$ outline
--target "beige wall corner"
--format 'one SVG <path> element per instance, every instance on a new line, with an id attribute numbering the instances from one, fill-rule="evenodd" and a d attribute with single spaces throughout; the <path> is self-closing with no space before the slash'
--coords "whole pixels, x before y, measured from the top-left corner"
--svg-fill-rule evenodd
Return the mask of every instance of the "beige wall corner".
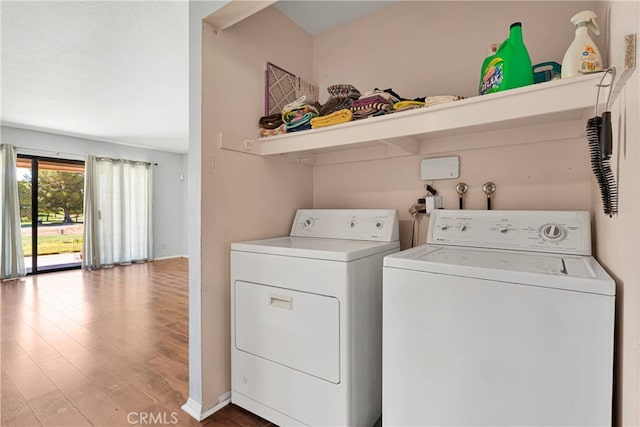
<path id="1" fill-rule="evenodd" d="M 201 337 L 203 408 L 209 408 L 218 404 L 219 396 L 230 391 L 230 303 L 229 249 L 232 242 L 287 235 L 296 209 L 313 207 L 312 168 L 289 162 L 226 150 L 219 147 L 218 136 L 220 132 L 230 132 L 248 139 L 258 137 L 258 118 L 263 115 L 264 73 L 266 61 L 274 62 L 310 80 L 312 72 L 312 38 L 274 8 L 268 8 L 225 30 L 216 32 L 209 23 L 204 23 L 202 43 L 202 133 L 200 158 L 202 171 L 201 183 L 202 247 L 201 289 L 202 307 L 201 319 L 202 325 Z M 287 40 L 286 44 L 274 43 L 273 40 Z"/>
<path id="2" fill-rule="evenodd" d="M 616 174 L 619 190 L 619 214 L 611 218 L 603 214 L 600 195 L 596 182 L 592 178 L 592 207 L 596 239 L 595 255 L 616 281 L 617 288 L 616 307 L 616 336 L 614 394 L 616 426 L 640 426 L 640 275 L 640 175 L 638 166 L 640 162 L 640 130 L 638 122 L 640 90 L 637 68 L 611 109 L 614 134 L 614 147 L 612 159 L 612 168 Z M 635 33 L 640 34 L 640 2 L 609 2 L 610 12 L 609 59 L 620 73 L 623 68 L 624 45 L 623 40 L 625 34 Z"/>

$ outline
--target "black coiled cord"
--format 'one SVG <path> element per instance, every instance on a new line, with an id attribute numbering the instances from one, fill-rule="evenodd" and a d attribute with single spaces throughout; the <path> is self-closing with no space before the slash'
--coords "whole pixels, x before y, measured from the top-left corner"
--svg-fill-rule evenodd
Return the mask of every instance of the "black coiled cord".
<path id="1" fill-rule="evenodd" d="M 615 177 L 609 163 L 608 156 L 603 156 L 603 148 L 601 142 L 602 123 L 603 123 L 602 117 L 596 116 L 588 120 L 587 125 L 587 135 L 590 152 L 592 169 L 597 181 L 600 190 L 604 213 L 609 215 L 610 217 L 618 213 L 618 192 Z"/>

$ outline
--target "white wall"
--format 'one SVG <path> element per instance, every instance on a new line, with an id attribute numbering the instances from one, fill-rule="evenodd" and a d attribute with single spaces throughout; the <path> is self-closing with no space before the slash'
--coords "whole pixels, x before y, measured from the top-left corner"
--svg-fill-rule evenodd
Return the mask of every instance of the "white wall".
<path id="1" fill-rule="evenodd" d="M 272 210 L 264 197 L 268 197 L 272 188 L 257 194 L 249 189 L 256 182 L 268 183 L 269 179 L 261 180 L 262 172 L 242 176 L 243 167 L 251 172 L 255 164 L 240 164 L 234 168 L 234 154 L 228 156 L 215 147 L 216 133 L 224 129 L 220 124 L 233 117 L 228 114 L 244 110 L 240 104 L 224 109 L 226 100 L 221 97 L 221 79 L 215 76 L 227 59 L 234 60 L 233 51 L 228 59 L 221 54 L 217 35 L 211 24 L 202 22 L 209 15 L 226 5 L 228 1 L 189 1 L 189 176 L 188 207 L 189 295 L 189 399 L 182 408 L 196 419 L 201 420 L 229 402 L 229 315 L 228 247 L 230 239 L 234 239 L 234 230 L 257 232 L 254 227 L 269 221 L 269 217 L 260 215 L 263 211 L 276 214 L 290 205 L 286 203 Z M 222 19 L 214 20 L 216 24 L 233 22 L 237 18 L 249 16 L 270 4 L 264 1 L 238 2 L 221 11 Z M 234 194 L 237 184 L 235 195 L 247 195 L 236 202 L 226 199 L 225 194 Z M 248 229 L 233 221 L 240 218 L 250 218 Z M 235 173 L 240 173 L 240 181 L 230 178 Z M 247 52 L 239 51 L 239 57 L 247 56 Z M 221 111 L 227 113 L 225 117 L 220 116 Z M 266 167 L 263 162 L 258 168 Z M 217 169 L 218 161 L 222 169 Z M 260 191 L 260 186 L 252 189 Z M 241 103 L 241 98 L 234 98 Z"/>
<path id="2" fill-rule="evenodd" d="M 603 214 L 600 196 L 596 181 L 592 179 L 592 204 L 596 241 L 595 250 L 597 258 L 614 278 L 617 284 L 616 313 L 616 344 L 615 361 L 616 367 L 615 390 L 616 425 L 640 426 L 640 211 L 640 146 L 640 126 L 638 122 L 640 115 L 640 97 L 639 72 L 637 68 L 612 108 L 612 119 L 614 134 L 614 150 L 612 158 L 612 168 L 616 175 L 619 187 L 619 214 L 611 218 Z M 614 1 L 609 3 L 611 24 L 610 45 L 610 59 L 620 75 L 624 67 L 623 37 L 627 34 L 635 33 L 640 35 L 640 2 Z M 636 45 L 636 58 L 640 58 L 640 44 Z"/>
<path id="3" fill-rule="evenodd" d="M 186 255 L 184 220 L 186 209 L 183 196 L 186 191 L 186 182 L 180 180 L 180 175 L 185 173 L 183 162 L 185 155 L 175 153 L 159 151 L 42 132 L 1 126 L 1 141 L 16 146 L 19 154 L 29 154 L 57 158 L 83 160 L 87 154 L 159 163 L 154 168 L 154 192 L 153 196 L 154 234 L 154 258 L 182 256 Z"/>
<path id="4" fill-rule="evenodd" d="M 312 38 L 296 26 L 275 8 L 268 8 L 217 34 L 211 25 L 205 23 L 203 34 L 203 61 L 201 175 L 202 253 L 201 280 L 202 316 L 201 344 L 202 366 L 202 405 L 204 410 L 214 407 L 230 388 L 230 289 L 229 256 L 230 243 L 287 234 L 296 209 L 312 207 L 312 171 L 310 167 L 303 167 L 277 159 L 271 159 L 220 149 L 217 143 L 219 131 L 252 136 L 258 133 L 258 119 L 263 113 L 264 69 L 266 61 L 273 62 L 307 79 L 312 77 Z M 286 43 L 273 43 L 273 40 L 286 40 Z"/>
<path id="5" fill-rule="evenodd" d="M 180 177 L 183 182 L 183 186 L 182 199 L 181 203 L 184 208 L 182 220 L 181 235 L 182 239 L 181 246 L 184 250 L 183 254 L 187 257 L 188 251 L 188 238 L 189 218 L 188 206 L 189 172 L 189 155 L 184 153 L 181 157 L 181 175 Z"/>
<path id="6" fill-rule="evenodd" d="M 345 25 L 322 33 L 314 38 L 315 81 L 320 85 L 321 102 L 327 99 L 326 87 L 335 83 L 352 83 L 362 92 L 377 87 L 381 89 L 391 88 L 406 98 L 443 94 L 473 96 L 477 94 L 481 66 L 491 43 L 500 43 L 508 37 L 510 23 L 522 22 L 523 38 L 533 64 L 550 61 L 562 62 L 563 56 L 574 36 L 574 28 L 569 19 L 580 10 L 592 10 L 602 16 L 602 2 L 580 1 L 401 1 L 393 5 L 374 12 Z M 594 37 L 595 41 L 603 48 L 602 37 Z M 601 17 L 599 23 L 603 29 L 607 21 Z"/>
<path id="7" fill-rule="evenodd" d="M 189 263 L 189 397 L 182 409 L 200 421 L 211 407 L 203 407 L 203 394 L 204 380 L 203 376 L 202 317 L 203 308 L 202 303 L 201 273 L 202 263 L 202 240 L 201 236 L 202 224 L 201 204 L 202 124 L 202 63 L 203 19 L 224 5 L 228 1 L 189 1 L 189 151 L 187 180 L 189 184 L 187 194 L 188 205 L 187 216 L 188 226 L 187 231 Z"/>
<path id="8" fill-rule="evenodd" d="M 534 63 L 552 60 L 560 62 L 573 37 L 573 26 L 568 19 L 580 10 L 592 9 L 601 15 L 604 5 L 592 2 L 401 2 L 314 37 L 314 64 L 321 92 L 326 94 L 326 87 L 335 83 L 350 83 L 362 90 L 391 88 L 406 98 L 443 94 L 476 96 L 482 62 L 489 44 L 506 39 L 511 23 L 521 21 L 526 45 Z M 583 139 L 545 142 L 544 129 L 536 129 L 538 143 L 456 151 L 431 153 L 394 159 L 318 166 L 314 167 L 314 207 L 319 208 L 396 208 L 400 213 L 401 247 L 405 248 L 410 244 L 412 224 L 408 209 L 425 191 L 420 175 L 420 160 L 457 154 L 460 158 L 460 177 L 455 180 L 442 180 L 431 183 L 443 196 L 444 208 L 458 208 L 458 197 L 454 185 L 464 181 L 471 187 L 465 198 L 467 209 L 485 209 L 486 197 L 481 189 L 483 182 L 492 181 L 497 185 L 493 207 L 499 209 L 590 210 L 591 176 L 587 145 Z M 509 133 L 509 142 L 518 143 L 529 135 Z M 365 37 L 380 31 L 402 37 Z M 425 239 L 427 220 L 421 223 L 420 243 Z M 466 135 L 463 140 L 473 141 L 474 135 Z M 366 53 L 354 56 L 355 51 Z"/>
<path id="9" fill-rule="evenodd" d="M 472 150 L 445 152 L 435 155 L 422 155 L 391 159 L 320 166 L 314 167 L 314 208 L 393 208 L 399 210 L 401 249 L 410 247 L 413 223 L 408 208 L 425 195 L 424 183 L 420 176 L 420 161 L 425 158 L 455 155 L 460 157 L 460 178 L 453 180 L 428 181 L 443 197 L 444 208 L 457 210 L 459 198 L 454 186 L 459 182 L 465 182 L 470 186 L 464 200 L 466 209 L 487 209 L 486 195 L 482 191 L 482 184 L 490 180 L 498 186 L 492 200 L 493 209 L 590 210 L 590 175 L 588 150 L 581 139 L 558 143 L 558 141 Z M 428 218 L 423 217 L 420 222 L 418 242 L 425 243 Z"/>

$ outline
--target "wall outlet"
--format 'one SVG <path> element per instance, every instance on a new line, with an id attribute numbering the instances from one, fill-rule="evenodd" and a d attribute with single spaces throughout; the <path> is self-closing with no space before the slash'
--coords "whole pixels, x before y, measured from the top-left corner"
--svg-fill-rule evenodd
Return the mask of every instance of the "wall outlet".
<path id="1" fill-rule="evenodd" d="M 429 214 L 435 209 L 442 209 L 443 205 L 442 202 L 442 196 L 440 195 L 436 195 L 434 196 L 427 196 L 425 199 L 426 213 Z"/>

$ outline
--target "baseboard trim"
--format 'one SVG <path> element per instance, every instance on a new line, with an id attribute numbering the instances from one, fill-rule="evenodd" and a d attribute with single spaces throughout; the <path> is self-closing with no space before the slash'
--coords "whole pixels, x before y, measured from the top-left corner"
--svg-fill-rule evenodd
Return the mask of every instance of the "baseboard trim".
<path id="1" fill-rule="evenodd" d="M 153 258 L 152 262 L 153 261 L 156 261 L 181 258 L 187 258 L 188 260 L 188 256 L 182 255 L 170 255 L 172 256 L 159 257 Z"/>
<path id="2" fill-rule="evenodd" d="M 201 421 L 223 408 L 231 403 L 230 395 L 227 399 L 221 401 L 216 405 L 209 409 L 205 411 L 202 410 L 202 405 L 189 398 L 185 404 L 180 408 L 189 415 L 198 421 Z"/>
<path id="3" fill-rule="evenodd" d="M 182 410 L 192 417 L 198 421 L 201 421 L 203 418 L 200 417 L 201 413 L 201 405 L 197 403 L 190 398 L 189 397 L 187 401 L 181 408 Z"/>

